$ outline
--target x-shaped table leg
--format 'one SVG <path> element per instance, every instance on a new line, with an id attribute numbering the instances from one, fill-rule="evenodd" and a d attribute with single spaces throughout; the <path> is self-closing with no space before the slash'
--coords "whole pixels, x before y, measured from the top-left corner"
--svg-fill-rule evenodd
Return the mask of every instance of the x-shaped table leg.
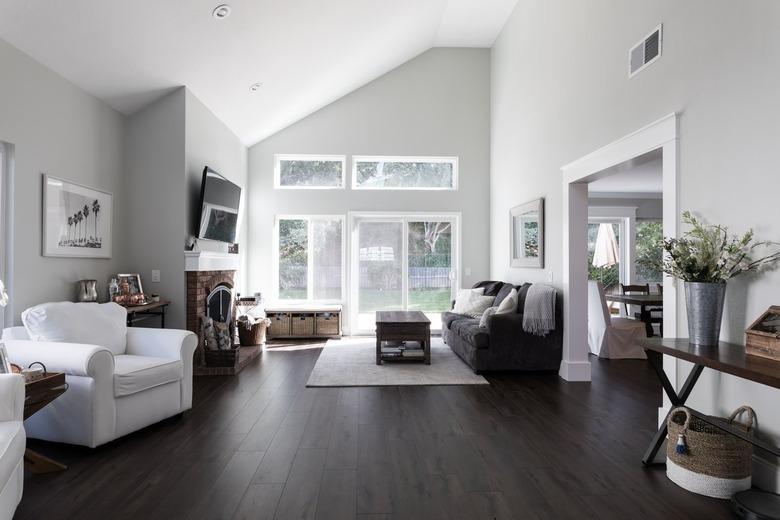
<path id="1" fill-rule="evenodd" d="M 652 353 L 648 351 L 648 358 L 652 366 L 659 378 L 666 394 L 669 398 L 673 407 L 683 406 L 690 395 L 704 368 L 702 365 L 694 365 L 694 366 L 683 385 L 679 394 L 675 391 L 674 387 L 668 378 L 663 368 L 662 361 Z M 642 459 L 643 465 L 649 465 L 654 463 L 655 456 L 662 445 L 667 435 L 667 430 L 668 414 L 663 423 L 653 438 Z"/>

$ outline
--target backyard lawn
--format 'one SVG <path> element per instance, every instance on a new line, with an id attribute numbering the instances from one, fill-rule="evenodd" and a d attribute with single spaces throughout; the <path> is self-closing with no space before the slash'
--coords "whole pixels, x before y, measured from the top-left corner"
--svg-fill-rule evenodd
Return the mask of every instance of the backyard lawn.
<path id="1" fill-rule="evenodd" d="M 451 292 L 449 288 L 442 288 L 438 289 L 416 289 L 409 292 L 409 310 L 415 310 L 441 312 L 447 310 L 451 307 Z M 360 312 L 371 312 L 377 310 L 396 310 L 401 308 L 401 290 L 388 290 L 362 289 L 360 296 Z M 280 299 L 294 299 L 305 300 L 307 295 L 305 289 L 286 289 L 280 291 Z"/>

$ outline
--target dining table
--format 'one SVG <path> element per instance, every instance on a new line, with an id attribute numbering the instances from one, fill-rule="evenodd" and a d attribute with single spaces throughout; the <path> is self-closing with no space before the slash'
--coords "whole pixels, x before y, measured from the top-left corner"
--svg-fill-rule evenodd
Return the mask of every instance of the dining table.
<path id="1" fill-rule="evenodd" d="M 634 305 L 640 307 L 640 320 L 645 323 L 648 337 L 653 336 L 654 334 L 651 318 L 651 309 L 656 310 L 663 307 L 663 295 L 658 293 L 644 294 L 629 294 L 609 293 L 605 295 L 605 299 L 610 302 L 629 305 Z"/>

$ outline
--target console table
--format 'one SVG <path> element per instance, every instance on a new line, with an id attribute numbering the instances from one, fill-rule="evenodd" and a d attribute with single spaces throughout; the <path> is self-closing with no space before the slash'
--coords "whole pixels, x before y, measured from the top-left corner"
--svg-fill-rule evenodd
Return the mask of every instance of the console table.
<path id="1" fill-rule="evenodd" d="M 125 306 L 127 313 L 127 326 L 131 327 L 139 322 L 158 315 L 160 319 L 161 328 L 165 328 L 165 316 L 167 308 L 170 305 L 170 301 L 166 300 L 161 300 L 158 302 L 154 302 L 146 304 L 140 305 Z"/>
<path id="2" fill-rule="evenodd" d="M 746 354 L 744 346 L 721 341 L 717 346 L 700 346 L 689 343 L 688 339 L 648 338 L 639 341 L 640 346 L 647 352 L 655 352 L 693 363 L 694 366 L 678 394 L 663 369 L 662 361 L 655 356 L 648 356 L 652 367 L 658 376 L 673 407 L 684 406 L 704 368 L 708 368 L 772 387 L 780 389 L 780 361 Z M 780 448 L 747 434 L 742 430 L 728 425 L 725 421 L 705 415 L 688 407 L 692 414 L 703 421 L 740 438 L 759 448 L 780 457 Z M 652 464 L 667 435 L 667 418 L 653 438 L 642 459 L 644 465 Z"/>

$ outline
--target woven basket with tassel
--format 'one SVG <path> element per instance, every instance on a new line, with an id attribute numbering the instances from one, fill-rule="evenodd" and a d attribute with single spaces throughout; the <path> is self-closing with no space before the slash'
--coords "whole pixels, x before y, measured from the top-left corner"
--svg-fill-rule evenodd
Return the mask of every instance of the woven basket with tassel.
<path id="1" fill-rule="evenodd" d="M 669 414 L 668 425 L 667 456 L 667 477 L 685 490 L 715 498 L 729 498 L 737 492 L 751 488 L 753 445 L 697 418 L 686 407 L 677 407 Z M 726 422 L 742 429 L 749 434 L 755 429 L 756 419 L 754 411 L 749 406 L 742 406 L 733 412 Z M 744 424 L 736 422 L 736 418 L 742 413 L 746 414 L 748 423 Z"/>

